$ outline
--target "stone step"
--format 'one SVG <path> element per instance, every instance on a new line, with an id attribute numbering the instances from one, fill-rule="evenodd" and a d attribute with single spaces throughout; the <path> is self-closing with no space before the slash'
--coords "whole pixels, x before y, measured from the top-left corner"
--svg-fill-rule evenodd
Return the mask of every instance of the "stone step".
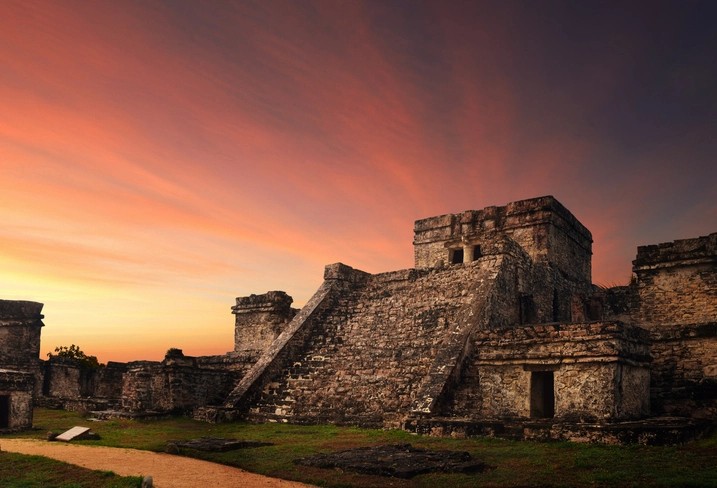
<path id="1" fill-rule="evenodd" d="M 245 415 L 245 420 L 252 423 L 287 423 L 288 421 L 286 415 L 278 415 L 274 412 L 267 412 L 261 411 L 259 412 L 251 412 Z"/>

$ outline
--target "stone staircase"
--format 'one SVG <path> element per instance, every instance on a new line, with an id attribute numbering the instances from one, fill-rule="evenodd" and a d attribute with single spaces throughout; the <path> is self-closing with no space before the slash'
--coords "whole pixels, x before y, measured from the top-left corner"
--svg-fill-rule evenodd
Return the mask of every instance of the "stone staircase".
<path id="1" fill-rule="evenodd" d="M 291 423 L 317 423 L 317 418 L 303 419 L 301 413 L 295 410 L 296 395 L 304 394 L 311 389 L 313 381 L 311 378 L 326 367 L 326 361 L 323 356 L 316 354 L 320 351 L 324 352 L 326 346 L 332 342 L 335 330 L 325 327 L 320 334 L 314 334 L 306 345 L 301 358 L 293 363 L 290 367 L 285 368 L 265 386 L 258 401 L 250 408 L 246 415 L 246 421 L 261 423 L 268 422 L 288 422 L 291 416 Z"/>

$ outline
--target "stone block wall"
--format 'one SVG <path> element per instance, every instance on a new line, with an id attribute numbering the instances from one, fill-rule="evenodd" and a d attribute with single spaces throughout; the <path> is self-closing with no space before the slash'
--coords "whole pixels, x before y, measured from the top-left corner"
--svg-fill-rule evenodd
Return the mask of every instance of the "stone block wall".
<path id="1" fill-rule="evenodd" d="M 33 396 L 35 377 L 32 373 L 23 372 L 4 369 L 0 369 L 0 432 L 12 432 L 30 429 L 32 427 L 33 411 Z"/>
<path id="2" fill-rule="evenodd" d="M 127 363 L 127 370 L 123 375 L 121 398 L 122 409 L 131 412 L 153 411 L 158 412 L 189 413 L 197 406 L 218 404 L 224 401 L 238 380 L 237 371 L 245 370 L 247 366 L 232 369 L 229 365 L 230 360 L 220 361 L 218 357 L 196 358 L 183 356 L 167 356 L 163 362 L 141 361 Z M 211 368 L 201 367 L 208 363 L 223 364 L 223 368 Z"/>
<path id="3" fill-rule="evenodd" d="M 76 362 L 68 358 L 54 357 L 49 360 L 43 362 L 44 381 L 43 382 L 43 395 L 47 397 L 59 398 L 76 399 L 89 396 L 92 388 L 88 388 L 89 379 L 87 374 L 82 375 L 83 369 Z"/>
<path id="4" fill-rule="evenodd" d="M 658 414 L 695 416 L 717 419 L 717 368 L 714 363 L 717 356 L 717 232 L 708 236 L 640 247 L 633 265 L 635 276 L 631 316 L 634 323 L 649 330 L 651 334 L 653 356 L 651 392 L 654 412 Z"/>
<path id="5" fill-rule="evenodd" d="M 270 420 L 317 423 L 324 422 L 370 426 L 399 426 L 403 418 L 414 409 L 433 408 L 434 395 L 440 395 L 451 378 L 449 372 L 460 366 L 470 331 L 478 327 L 518 326 L 518 286 L 525 278 L 521 275 L 530 270 L 530 258 L 512 240 L 503 237 L 487 247 L 492 253 L 473 262 L 441 268 L 415 269 L 372 275 L 361 274 L 359 278 L 338 289 L 328 305 L 308 318 L 307 332 L 284 359 L 282 366 L 264 387 L 259 398 L 251 402 L 250 418 L 257 421 Z M 463 341 L 453 342 L 454 337 L 464 337 Z"/>
<path id="6" fill-rule="evenodd" d="M 156 361 L 135 361 L 127 363 L 128 370 L 123 376 L 122 401 L 122 408 L 129 411 L 152 411 L 161 409 L 169 405 L 169 387 L 167 379 L 163 373 L 161 363 Z"/>
<path id="7" fill-rule="evenodd" d="M 651 395 L 654 413 L 661 415 L 675 415 L 717 419 L 717 322 L 696 324 L 683 324 L 664 325 L 651 330 L 653 355 Z"/>
<path id="8" fill-rule="evenodd" d="M 450 214 L 416 221 L 414 229 L 415 268 L 430 268 L 452 263 L 455 249 L 459 251 L 467 263 L 481 254 L 484 241 L 499 235 L 508 236 L 520 245 L 536 263 L 552 266 L 570 280 L 591 283 L 591 234 L 572 214 L 553 197 L 548 196 L 511 203 L 503 207 L 488 207 L 480 211 L 472 210 L 457 214 Z"/>
<path id="9" fill-rule="evenodd" d="M 94 375 L 92 387 L 92 396 L 99 399 L 105 399 L 113 402 L 121 397 L 123 385 L 123 376 L 127 369 L 127 363 L 109 361 L 105 367 L 94 370 Z"/>
<path id="10" fill-rule="evenodd" d="M 292 298 L 282 291 L 272 291 L 265 294 L 236 298 L 236 304 L 232 309 L 232 313 L 236 316 L 235 323 L 235 343 L 234 352 L 254 353 L 257 359 L 273 342 L 297 313 L 296 309 L 291 308 Z"/>
<path id="11" fill-rule="evenodd" d="M 633 271 L 637 277 L 635 302 L 632 308 L 632 318 L 635 323 L 650 329 L 671 324 L 688 324 L 714 322 L 717 317 L 717 232 L 705 237 L 681 240 L 655 245 L 638 247 L 637 259 L 633 263 Z"/>
<path id="12" fill-rule="evenodd" d="M 7 300 L 0 300 L 0 367 L 6 367 L 32 373 L 35 377 L 34 385 L 36 395 L 41 394 L 42 376 L 39 357 L 40 347 L 40 333 L 43 326 L 42 303 L 29 301 Z"/>
<path id="13" fill-rule="evenodd" d="M 54 408 L 63 408 L 67 410 L 90 410 L 119 407 L 122 394 L 123 375 L 127 370 L 126 363 L 110 362 L 103 368 L 91 368 L 81 365 L 73 359 L 54 356 L 48 360 L 41 361 L 43 377 L 42 386 L 42 395 L 36 399 L 37 405 Z"/>
<path id="14" fill-rule="evenodd" d="M 465 380 L 463 389 L 478 388 L 471 398 L 464 393 L 456 395 L 449 410 L 452 415 L 479 418 L 535 418 L 532 402 L 531 381 L 536 373 L 548 374 L 553 382 L 554 412 L 548 417 L 566 420 L 595 421 L 599 422 L 642 418 L 649 415 L 649 339 L 646 331 L 617 322 L 581 324 L 547 325 L 530 326 L 512 329 L 497 329 L 480 332 L 476 337 L 473 346 L 476 352 L 472 359 L 474 365 L 465 369 L 471 373 Z"/>
<path id="15" fill-rule="evenodd" d="M 264 394 L 252 411 L 255 418 L 278 419 L 297 422 L 353 424 L 376 426 L 399 421 L 398 416 L 409 411 L 422 379 L 426 377 L 447 332 L 457 326 L 453 318 L 460 307 L 473 298 L 471 291 L 474 280 L 465 279 L 479 267 L 467 266 L 459 269 L 428 272 L 407 271 L 377 275 L 341 296 L 337 303 L 317 317 L 316 327 L 301 350 L 265 390 Z"/>
<path id="16" fill-rule="evenodd" d="M 42 321 L 44 317 L 41 313 L 43 307 L 42 303 L 28 301 L 0 300 L 0 364 L 12 364 L 35 365 L 39 358 L 40 346 L 40 331 L 44 325 Z"/>

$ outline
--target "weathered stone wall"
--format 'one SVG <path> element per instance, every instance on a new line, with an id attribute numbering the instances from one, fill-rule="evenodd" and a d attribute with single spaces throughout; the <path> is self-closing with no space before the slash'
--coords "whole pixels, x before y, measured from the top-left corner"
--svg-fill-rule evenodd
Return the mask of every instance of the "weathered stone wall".
<path id="1" fill-rule="evenodd" d="M 636 276 L 631 313 L 634 323 L 651 331 L 653 357 L 651 394 L 654 413 L 661 414 L 694 416 L 717 419 L 717 369 L 714 362 L 717 357 L 717 232 L 709 236 L 639 247 L 633 270 Z"/>
<path id="2" fill-rule="evenodd" d="M 619 401 L 616 402 L 616 413 L 615 418 L 621 419 L 642 418 L 649 416 L 652 412 L 650 395 L 651 373 L 649 368 L 626 363 L 619 363 L 617 367 L 615 382 L 616 382 L 616 397 Z"/>
<path id="3" fill-rule="evenodd" d="M 474 210 L 456 214 L 450 214 L 417 221 L 414 228 L 415 235 L 414 242 L 415 268 L 439 267 L 452 262 L 454 249 L 461 252 L 466 263 L 481 254 L 484 241 L 499 235 L 509 236 L 522 247 L 536 263 L 552 266 L 570 280 L 591 283 L 591 252 L 592 237 L 589 231 L 564 207 L 551 196 L 510 203 L 503 207 L 488 207 L 479 211 Z"/>
<path id="4" fill-rule="evenodd" d="M 42 303 L 26 301 L 0 300 L 0 364 L 35 365 L 39 358 L 40 344 L 40 331 L 44 325 L 42 321 L 43 316 L 41 312 L 43 307 Z"/>
<path id="5" fill-rule="evenodd" d="M 400 414 L 408 412 L 423 378 L 427 375 L 447 331 L 457 326 L 454 317 L 460 307 L 470 302 L 477 275 L 487 279 L 490 270 L 483 273 L 477 264 L 460 268 L 421 273 L 413 270 L 376 275 L 341 297 L 337 304 L 319 316 L 315 330 L 286 372 L 278 377 L 270 385 L 254 410 L 255 416 L 311 422 L 356 423 L 363 425 L 383 426 L 385 422 L 398 422 Z"/>
<path id="6" fill-rule="evenodd" d="M 588 293 L 577 293 L 573 295 L 571 303 L 571 312 L 570 319 L 574 322 L 580 322 L 596 320 L 619 321 L 627 323 L 631 323 L 630 307 L 634 301 L 634 295 L 635 291 L 634 286 L 617 286 L 609 288 L 605 288 L 594 285 L 588 291 Z"/>
<path id="7" fill-rule="evenodd" d="M 123 409 L 131 411 L 149 411 L 161 409 L 169 404 L 167 400 L 169 387 L 167 379 L 163 373 L 161 363 L 156 361 L 134 361 L 127 363 L 128 370 L 123 376 L 122 405 Z"/>
<path id="8" fill-rule="evenodd" d="M 717 419 L 717 321 L 711 323 L 662 325 L 651 330 L 653 355 L 651 395 L 654 413 L 662 415 L 678 415 Z"/>
<path id="9" fill-rule="evenodd" d="M 91 368 L 81 365 L 73 359 L 54 356 L 46 361 L 41 361 L 43 374 L 42 395 L 35 402 L 40 406 L 62 408 L 69 410 L 81 410 L 103 408 L 114 408 L 119 406 L 124 382 L 123 376 L 127 369 L 126 363 L 110 362 L 104 367 L 98 368 Z"/>
<path id="10" fill-rule="evenodd" d="M 34 394 L 40 396 L 42 384 L 42 373 L 39 360 L 40 342 L 40 333 L 43 326 L 42 303 L 28 301 L 6 300 L 0 300 L 0 368 L 5 367 L 12 370 L 16 370 L 33 374 L 34 378 L 33 384 L 35 389 Z"/>
<path id="11" fill-rule="evenodd" d="M 123 385 L 123 376 L 127 369 L 127 363 L 109 361 L 105 367 L 94 370 L 94 375 L 92 389 L 92 396 L 96 398 L 116 401 L 121 397 Z"/>
<path id="12" fill-rule="evenodd" d="M 82 368 L 76 362 L 69 358 L 53 357 L 49 360 L 43 362 L 44 379 L 43 384 L 43 395 L 47 397 L 74 399 L 89 396 L 87 374 L 82 375 Z"/>
<path id="13" fill-rule="evenodd" d="M 338 288 L 330 303 L 309 318 L 308 331 L 296 345 L 293 353 L 285 355 L 283 365 L 264 388 L 260 399 L 252 402 L 250 417 L 255 420 L 287 420 L 293 422 L 325 422 L 379 426 L 399 426 L 403 418 L 413 410 L 431 411 L 451 380 L 451 371 L 460 367 L 471 330 L 484 327 L 515 327 L 519 325 L 519 286 L 530 281 L 523 274 L 531 272 L 531 259 L 511 239 L 502 237 L 487 242 L 484 251 L 489 252 L 474 262 L 440 268 L 406 270 L 375 275 L 360 274 L 360 279 L 347 280 L 346 286 Z"/>
<path id="14" fill-rule="evenodd" d="M 653 328 L 671 324 L 689 324 L 714 322 L 717 317 L 717 232 L 705 237 L 681 240 L 655 245 L 638 247 L 637 259 L 633 263 L 633 271 L 637 278 L 635 303 L 632 310 L 632 317 L 635 323 L 647 328 Z"/>
<path id="15" fill-rule="evenodd" d="M 213 359 L 188 357 L 189 356 L 167 356 L 163 362 L 139 361 L 128 363 L 126 373 L 124 373 L 121 399 L 123 409 L 132 412 L 149 411 L 183 413 L 190 413 L 195 406 L 217 404 L 224 401 L 238 380 L 237 369 L 232 370 L 228 361 L 220 361 L 215 357 L 209 357 Z M 222 368 L 210 368 L 200 367 L 208 363 L 223 364 Z M 243 370 L 247 367 L 243 365 L 239 370 Z"/>
<path id="16" fill-rule="evenodd" d="M 477 372 L 477 393 L 471 398 L 459 391 L 448 411 L 455 416 L 490 418 L 531 418 L 531 375 L 536 372 L 551 372 L 554 376 L 554 417 L 559 419 L 587 421 L 604 421 L 640 418 L 649 415 L 649 339 L 646 331 L 617 322 L 607 323 L 598 322 L 582 324 L 548 325 L 529 326 L 511 329 L 493 329 L 480 332 L 474 342 L 474 365 L 465 369 L 472 373 L 466 380 L 474 380 Z M 469 398 L 473 403 L 463 403 Z"/>
<path id="17" fill-rule="evenodd" d="M 5 369 L 0 369 L 0 401 L 2 404 L 0 407 L 0 432 L 9 432 L 29 429 L 32 427 L 33 411 L 33 394 L 35 378 L 33 373 L 22 372 Z"/>
<path id="18" fill-rule="evenodd" d="M 265 294 L 236 298 L 236 304 L 232 309 L 232 313 L 236 315 L 235 324 L 235 343 L 234 352 L 254 353 L 257 359 L 274 341 L 296 314 L 297 310 L 291 308 L 292 298 L 282 291 L 272 291 Z"/>

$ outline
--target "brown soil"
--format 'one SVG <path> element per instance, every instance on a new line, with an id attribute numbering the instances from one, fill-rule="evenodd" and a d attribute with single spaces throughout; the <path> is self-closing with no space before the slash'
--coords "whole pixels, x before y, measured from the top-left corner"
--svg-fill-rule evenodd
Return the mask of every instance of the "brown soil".
<path id="1" fill-rule="evenodd" d="M 56 442 L 22 439 L 0 439 L 0 450 L 25 454 L 40 455 L 95 470 L 107 470 L 123 476 L 152 476 L 155 488 L 184 488 L 194 486 L 210 486 L 214 488 L 268 487 L 275 488 L 305 488 L 311 486 L 305 484 L 266 477 L 235 468 L 195 459 L 161 453 L 120 448 L 82 446 Z"/>

